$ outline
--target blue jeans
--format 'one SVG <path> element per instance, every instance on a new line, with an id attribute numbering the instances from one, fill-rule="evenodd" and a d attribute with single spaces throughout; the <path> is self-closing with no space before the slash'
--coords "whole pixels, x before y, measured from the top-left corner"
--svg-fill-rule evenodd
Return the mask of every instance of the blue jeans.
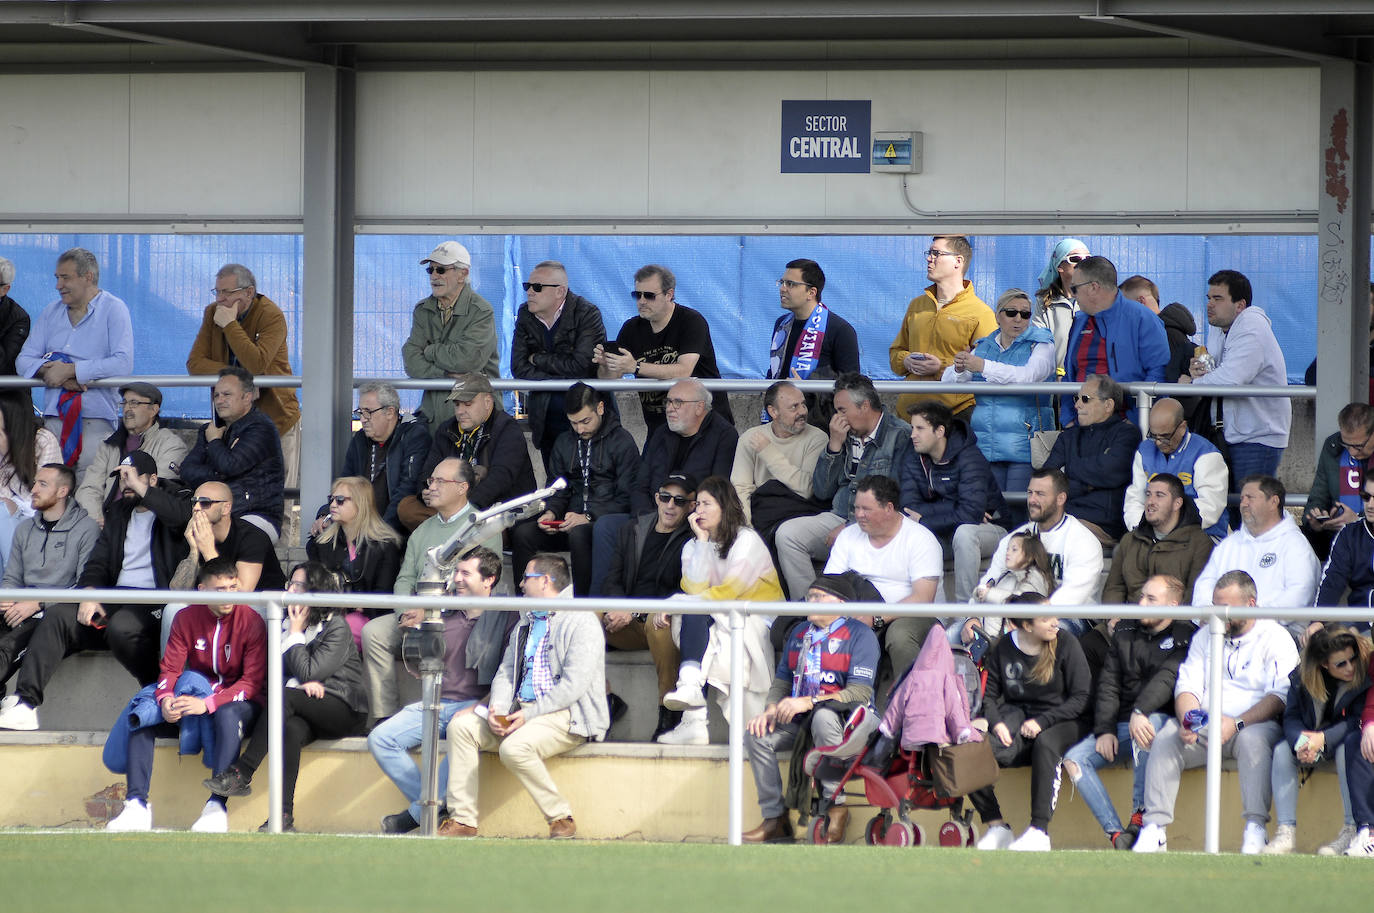
<path id="1" fill-rule="evenodd" d="M 1124 828 L 1097 771 L 1106 766 L 1125 765 L 1127 758 L 1134 756 L 1132 810 L 1143 807 L 1145 774 L 1149 751 L 1137 749 L 1131 739 L 1128 722 L 1118 722 L 1117 728 L 1118 749 L 1115 762 L 1111 764 L 1095 749 L 1096 736 L 1088 735 L 1065 754 L 1065 761 L 1073 761 L 1079 769 L 1080 776 L 1075 785 L 1108 837 Z M 1166 714 L 1156 712 L 1149 715 L 1150 723 L 1158 733 L 1169 718 Z"/>
<path id="2" fill-rule="evenodd" d="M 219 776 L 238 759 L 243 737 L 251 731 L 262 709 L 255 703 L 247 701 L 229 701 L 210 714 L 215 733 L 214 754 L 209 765 L 214 776 Z M 126 797 L 133 799 L 147 800 L 152 774 L 156 738 L 178 738 L 180 730 L 177 724 L 164 722 L 135 730 L 129 735 Z"/>
<path id="3" fill-rule="evenodd" d="M 410 802 L 408 810 L 415 822 L 421 821 L 420 799 L 422 786 L 421 772 L 409 752 L 420 746 L 422 741 L 423 710 L 420 701 L 404 707 L 391 717 L 378 725 L 368 736 L 368 747 L 378 765 Z M 440 705 L 438 730 L 441 737 L 445 731 L 449 722 L 460 710 L 474 705 L 476 701 L 458 701 L 442 700 Z M 438 779 L 441 794 L 447 780 L 448 752 L 441 752 Z"/>
<path id="4" fill-rule="evenodd" d="M 1005 461 L 989 462 L 994 479 L 1003 494 L 1011 492 L 1025 494 L 1032 472 L 1031 464 Z M 1008 529 L 1012 529 L 1026 522 L 1028 517 L 1024 503 L 1017 505 L 1007 504 L 1007 515 L 1002 518 L 1002 525 Z"/>
<path id="5" fill-rule="evenodd" d="M 1278 824 L 1296 826 L 1300 769 L 1293 750 L 1287 740 L 1283 738 L 1274 747 L 1271 773 L 1275 819 Z M 1347 742 L 1329 747 L 1335 750 L 1329 757 L 1334 759 L 1342 803 L 1344 822 L 1348 826 L 1355 824 L 1351 801 L 1351 794 L 1347 779 Z M 1358 753 L 1358 739 L 1355 744 L 1355 752 Z"/>
<path id="6" fill-rule="evenodd" d="M 1283 453 L 1282 449 L 1256 443 L 1229 444 L 1230 458 L 1230 479 L 1229 490 L 1234 493 L 1240 491 L 1242 481 L 1247 477 L 1253 475 L 1275 476 Z M 1239 507 L 1231 507 L 1229 519 L 1232 529 L 1240 529 Z"/>

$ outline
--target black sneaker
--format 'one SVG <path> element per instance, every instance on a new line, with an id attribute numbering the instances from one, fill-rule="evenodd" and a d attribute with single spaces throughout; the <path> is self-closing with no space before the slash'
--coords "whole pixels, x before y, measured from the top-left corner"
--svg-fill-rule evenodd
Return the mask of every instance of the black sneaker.
<path id="1" fill-rule="evenodd" d="M 659 710 L 657 727 L 650 741 L 657 741 L 659 736 L 676 728 L 680 724 L 684 711 L 676 711 L 660 706 Z"/>
<path id="2" fill-rule="evenodd" d="M 1131 850 L 1137 835 L 1127 830 L 1113 833 L 1109 839 L 1114 849 L 1119 850 Z"/>
<path id="3" fill-rule="evenodd" d="M 610 721 L 610 724 L 613 725 L 624 716 L 628 709 L 628 705 L 623 699 L 613 692 L 607 692 L 606 697 Z"/>
<path id="4" fill-rule="evenodd" d="M 419 824 L 411 815 L 407 809 L 402 812 L 385 816 L 381 820 L 382 833 L 391 834 L 403 834 L 411 832 L 419 828 Z"/>
<path id="5" fill-rule="evenodd" d="M 282 833 L 295 833 L 294 821 L 292 813 L 284 812 L 282 816 Z M 269 831 L 269 821 L 265 821 L 261 824 L 257 831 L 265 833 Z"/>
<path id="6" fill-rule="evenodd" d="M 227 798 L 250 796 L 252 791 L 249 779 L 236 765 L 232 765 L 221 774 L 204 780 L 202 785 L 215 795 Z"/>

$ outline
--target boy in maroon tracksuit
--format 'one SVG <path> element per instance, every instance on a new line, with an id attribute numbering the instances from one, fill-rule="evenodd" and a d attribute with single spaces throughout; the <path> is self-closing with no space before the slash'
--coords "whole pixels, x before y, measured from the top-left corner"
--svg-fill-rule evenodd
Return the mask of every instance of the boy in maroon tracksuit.
<path id="1" fill-rule="evenodd" d="M 164 722 L 131 731 L 128 748 L 127 798 L 124 810 L 106 826 L 111 831 L 146 831 L 152 828 L 152 813 L 148 798 L 156 737 L 177 737 L 177 723 L 190 716 L 209 715 L 214 728 L 213 771 L 216 777 L 237 759 L 243 735 L 250 730 L 261 709 L 266 680 L 266 627 L 260 615 L 247 605 L 189 605 L 174 617 L 154 695 Z M 197 587 L 201 591 L 238 592 L 237 566 L 229 559 L 217 558 L 206 563 L 200 572 Z M 225 799 L 212 795 L 191 830 L 202 832 L 226 832 L 228 827 Z M 177 681 L 184 671 L 195 671 L 209 679 L 213 690 L 204 697 L 174 694 Z"/>

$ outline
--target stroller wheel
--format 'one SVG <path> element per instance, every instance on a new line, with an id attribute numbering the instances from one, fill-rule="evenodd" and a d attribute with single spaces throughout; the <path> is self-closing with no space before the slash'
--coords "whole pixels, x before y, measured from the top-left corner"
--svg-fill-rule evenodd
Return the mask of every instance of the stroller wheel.
<path id="1" fill-rule="evenodd" d="M 869 845 L 883 845 L 890 820 L 885 814 L 878 814 L 869 821 L 865 829 L 865 842 Z"/>
<path id="2" fill-rule="evenodd" d="M 977 827 L 971 821 L 965 825 L 968 834 L 965 846 L 969 848 L 975 847 L 979 838 L 979 833 Z"/>
<path id="3" fill-rule="evenodd" d="M 928 845 L 928 837 L 924 828 L 920 824 L 914 825 L 907 825 L 912 831 L 912 846 L 923 846 Z"/>
<path id="4" fill-rule="evenodd" d="M 920 829 L 900 820 L 892 823 L 887 829 L 882 842 L 888 846 L 909 846 L 918 845 L 918 839 L 920 835 Z"/>
<path id="5" fill-rule="evenodd" d="M 962 822 L 951 820 L 942 824 L 938 834 L 938 844 L 942 847 L 965 847 L 968 843 L 968 829 Z"/>
<path id="6" fill-rule="evenodd" d="M 828 845 L 828 830 L 829 820 L 827 815 L 817 815 L 812 820 L 808 830 L 810 843 L 814 845 Z"/>

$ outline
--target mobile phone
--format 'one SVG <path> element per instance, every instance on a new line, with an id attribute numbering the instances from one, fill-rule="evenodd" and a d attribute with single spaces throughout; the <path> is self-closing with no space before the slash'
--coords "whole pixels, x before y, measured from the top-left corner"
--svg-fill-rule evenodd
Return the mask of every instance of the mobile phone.
<path id="1" fill-rule="evenodd" d="M 539 521 L 540 525 L 546 528 L 558 529 L 562 526 L 563 521 L 555 519 L 544 519 Z"/>
<path id="2" fill-rule="evenodd" d="M 991 642 L 981 627 L 975 627 L 972 631 L 973 636 L 968 645 L 969 655 L 975 664 L 981 664 L 990 647 Z"/>

